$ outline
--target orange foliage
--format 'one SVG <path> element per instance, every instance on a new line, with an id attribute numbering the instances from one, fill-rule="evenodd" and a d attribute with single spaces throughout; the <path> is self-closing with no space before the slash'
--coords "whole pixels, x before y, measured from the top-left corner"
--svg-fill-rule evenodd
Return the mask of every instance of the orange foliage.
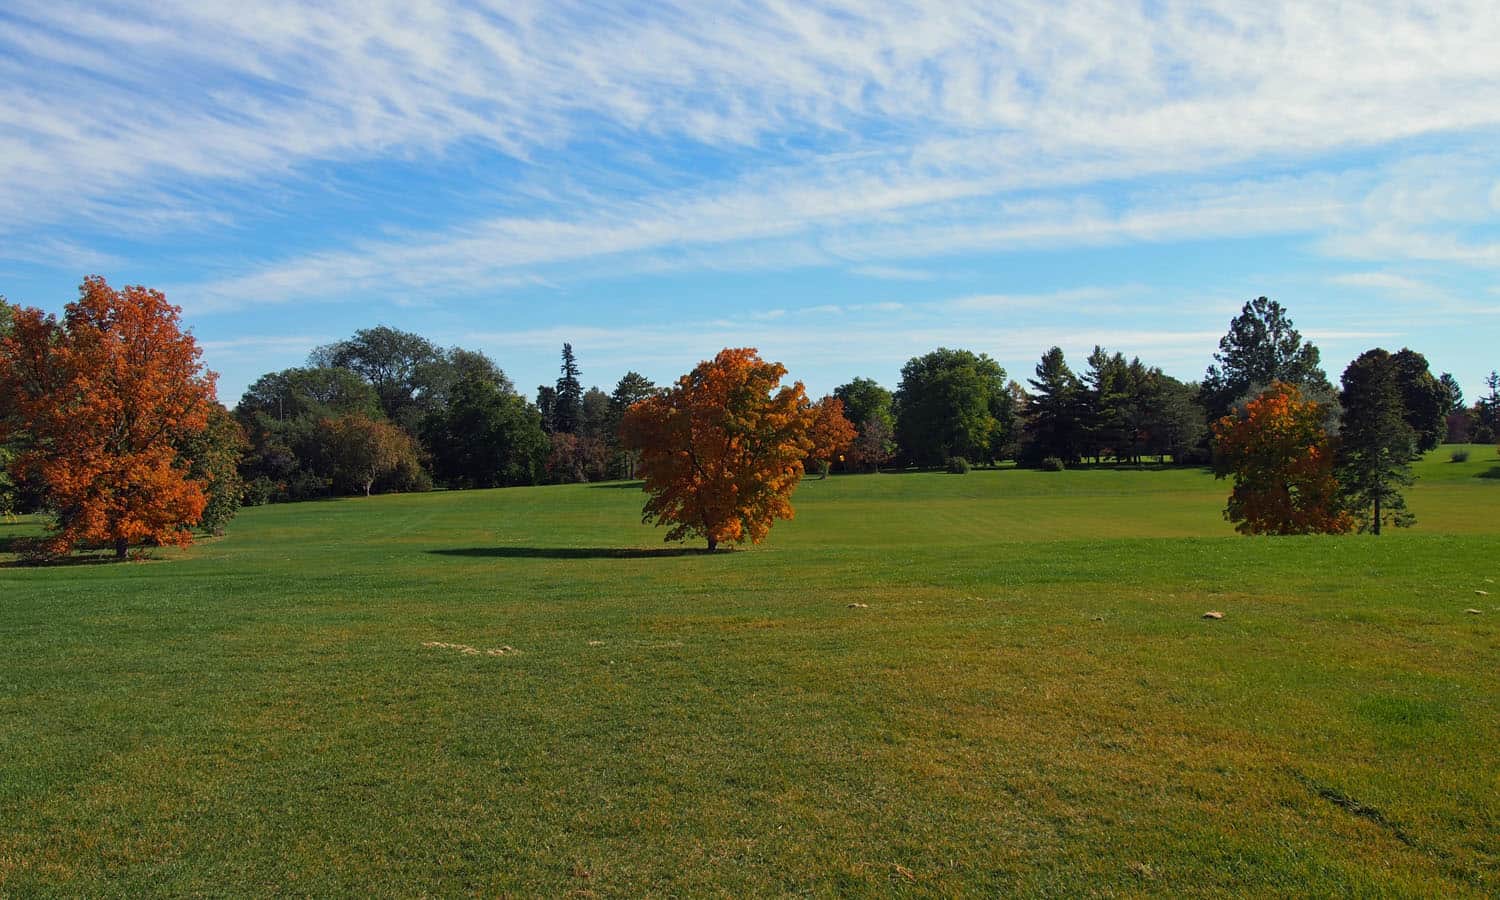
<path id="1" fill-rule="evenodd" d="M 826 396 L 811 406 L 813 416 L 808 435 L 813 444 L 806 459 L 831 463 L 841 458 L 857 436 L 857 428 L 845 417 L 843 401 L 837 397 Z"/>
<path id="2" fill-rule="evenodd" d="M 1302 400 L 1300 392 L 1294 385 L 1277 382 L 1249 403 L 1243 417 L 1225 416 L 1214 425 L 1218 477 L 1233 475 L 1235 483 L 1224 515 L 1244 534 L 1267 534 L 1347 533 L 1353 526 L 1353 519 L 1340 508 L 1337 483 L 1333 473 L 1334 455 L 1322 423 L 1324 414 L 1316 402 Z"/>
<path id="3" fill-rule="evenodd" d="M 634 404 L 625 413 L 620 432 L 626 448 L 640 452 L 639 471 L 650 495 L 642 520 L 672 525 L 666 540 L 681 540 L 693 534 L 705 537 L 711 552 L 720 541 L 759 542 L 767 536 L 774 519 L 793 517 L 790 495 L 803 475 L 802 462 L 814 445 L 808 434 L 814 417 L 800 382 L 781 388 L 780 381 L 787 371 L 781 364 L 763 362 L 754 349 L 726 349 L 678 380 L 672 388 Z"/>
<path id="4" fill-rule="evenodd" d="M 131 543 L 190 544 L 189 527 L 200 520 L 207 500 L 202 485 L 188 478 L 188 465 L 174 446 L 181 439 L 205 430 L 216 376 L 203 370 L 194 338 L 179 329 L 179 308 L 168 304 L 162 293 L 135 285 L 115 292 L 97 275 L 82 284 L 78 300 L 66 306 L 62 321 L 31 308 L 16 311 L 11 333 L 0 341 L 0 389 L 12 399 L 13 422 L 30 432 L 34 443 L 16 460 L 21 473 L 39 478 L 58 517 L 50 550 L 62 554 L 81 542 L 111 545 L 122 558 Z"/>

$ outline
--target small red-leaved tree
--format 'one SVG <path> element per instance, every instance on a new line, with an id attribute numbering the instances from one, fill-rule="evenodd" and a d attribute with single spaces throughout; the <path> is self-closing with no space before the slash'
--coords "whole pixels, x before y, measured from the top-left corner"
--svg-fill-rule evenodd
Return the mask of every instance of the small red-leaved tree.
<path id="1" fill-rule="evenodd" d="M 812 418 L 808 436 L 813 443 L 807 458 L 820 473 L 826 473 L 832 463 L 842 458 L 857 437 L 856 427 L 846 418 L 842 399 L 827 395 L 811 406 Z"/>
<path id="2" fill-rule="evenodd" d="M 130 545 L 143 542 L 184 545 L 191 542 L 190 528 L 201 520 L 207 498 L 201 484 L 190 477 L 189 465 L 177 448 L 206 427 L 210 404 L 214 401 L 214 374 L 203 370 L 196 341 L 179 327 L 179 312 L 160 292 L 133 285 L 117 292 L 96 275 L 83 283 L 79 299 L 66 307 L 61 321 L 34 308 L 16 309 L 10 333 L 0 340 L 0 391 L 9 396 L 11 426 L 29 431 L 28 447 L 15 462 L 20 474 L 38 479 L 57 517 L 48 550 L 62 555 L 81 542 L 111 546 L 124 559 Z"/>
<path id="3" fill-rule="evenodd" d="M 710 552 L 721 542 L 761 542 L 769 532 L 774 519 L 793 517 L 790 495 L 803 475 L 802 463 L 813 446 L 808 434 L 813 417 L 800 381 L 784 388 L 779 383 L 787 371 L 781 364 L 763 362 L 754 349 L 726 349 L 678 380 L 674 387 L 636 403 L 625 412 L 621 427 L 622 444 L 640 455 L 638 470 L 650 495 L 642 519 L 672 526 L 665 539 L 682 540 L 693 534 L 705 538 Z"/>
<path id="4" fill-rule="evenodd" d="M 1318 403 L 1303 400 L 1297 387 L 1278 381 L 1248 404 L 1243 415 L 1224 416 L 1213 426 L 1217 477 L 1232 476 L 1235 482 L 1224 516 L 1235 524 L 1236 530 L 1245 534 L 1347 533 L 1353 525 L 1351 517 L 1340 508 L 1338 485 L 1333 472 L 1334 454 L 1323 424 L 1324 414 Z"/>

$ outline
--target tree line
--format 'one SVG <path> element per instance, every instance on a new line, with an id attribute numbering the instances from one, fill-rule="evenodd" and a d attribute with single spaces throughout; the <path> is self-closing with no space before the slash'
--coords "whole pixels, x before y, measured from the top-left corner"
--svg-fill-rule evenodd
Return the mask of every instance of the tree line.
<path id="1" fill-rule="evenodd" d="M 654 476 L 644 429 L 626 427 L 632 409 L 656 408 L 663 397 L 695 395 L 682 382 L 662 389 L 637 372 L 627 372 L 608 392 L 585 384 L 572 344 L 563 344 L 558 378 L 527 400 L 494 361 L 478 350 L 441 347 L 419 335 L 380 325 L 314 350 L 303 365 L 260 376 L 230 410 L 216 402 L 196 346 L 161 293 L 134 286 L 115 292 L 98 276 L 89 278 L 61 318 L 0 303 L 0 512 L 48 508 L 58 523 L 52 546 L 181 542 L 187 525 L 216 532 L 241 504 L 384 492 L 477 488 Z M 1229 513 L 1246 531 L 1295 530 L 1325 514 L 1321 531 L 1353 526 L 1354 492 L 1374 511 L 1365 520 L 1402 522 L 1399 488 L 1412 455 L 1444 440 L 1493 438 L 1500 412 L 1500 378 L 1490 374 L 1487 396 L 1467 407 L 1451 374 L 1434 377 L 1419 352 L 1372 350 L 1351 364 L 1337 390 L 1321 370 L 1318 348 L 1301 337 L 1282 305 L 1263 297 L 1248 302 L 1233 320 L 1201 382 L 1182 382 L 1157 367 L 1096 346 L 1076 373 L 1059 347 L 1044 352 L 1023 386 L 986 354 L 942 347 L 908 361 L 894 390 L 857 377 L 815 402 L 797 384 L 796 424 L 783 444 L 798 447 L 797 473 L 947 466 L 954 472 L 1007 460 L 1049 469 L 1100 462 L 1210 464 L 1237 484 Z M 1313 496 L 1336 481 L 1340 499 L 1311 512 L 1266 513 Z M 151 496 L 158 510 L 148 515 L 129 510 L 125 495 Z M 750 352 L 723 363 L 747 374 L 764 364 Z M 1316 448 L 1317 464 L 1287 455 L 1293 445 Z M 1286 452 L 1278 459 L 1265 446 L 1274 433 Z M 724 377 L 701 367 L 686 377 Z"/>

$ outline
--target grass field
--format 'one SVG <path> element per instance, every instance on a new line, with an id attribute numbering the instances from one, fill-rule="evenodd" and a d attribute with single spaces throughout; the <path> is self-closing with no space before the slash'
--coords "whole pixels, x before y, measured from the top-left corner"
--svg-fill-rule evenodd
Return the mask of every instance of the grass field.
<path id="1" fill-rule="evenodd" d="M 1500 888 L 1500 476 L 1494 448 L 1475 446 L 1467 464 L 1434 453 L 1408 495 L 1418 527 L 1377 537 L 1251 539 L 1235 535 L 1219 514 L 1228 486 L 1199 471 L 1008 471 L 839 477 L 803 483 L 796 516 L 759 548 L 710 556 L 667 548 L 640 520 L 637 485 L 596 485 L 382 497 L 245 510 L 227 537 L 139 564 L 0 569 L 0 894 L 591 894 L 603 896 L 913 893 L 1494 895 Z M 0 526 L 0 543 L 37 528 L 24 521 Z"/>

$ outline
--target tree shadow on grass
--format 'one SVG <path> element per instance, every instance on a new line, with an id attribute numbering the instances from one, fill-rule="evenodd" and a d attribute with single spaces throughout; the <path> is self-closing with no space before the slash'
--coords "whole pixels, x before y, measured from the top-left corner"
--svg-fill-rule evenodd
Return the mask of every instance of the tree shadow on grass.
<path id="1" fill-rule="evenodd" d="M 591 489 L 635 490 L 639 491 L 644 489 L 644 482 L 640 480 L 603 482 L 587 485 Z"/>
<path id="2" fill-rule="evenodd" d="M 1475 477 L 1487 479 L 1500 479 L 1500 466 L 1495 466 L 1485 471 L 1478 473 Z"/>
<path id="3" fill-rule="evenodd" d="M 425 551 L 429 554 L 472 558 L 568 559 L 648 559 L 708 555 L 708 551 L 702 547 L 646 548 L 573 547 L 546 547 L 506 546 L 500 547 L 450 548 Z"/>

